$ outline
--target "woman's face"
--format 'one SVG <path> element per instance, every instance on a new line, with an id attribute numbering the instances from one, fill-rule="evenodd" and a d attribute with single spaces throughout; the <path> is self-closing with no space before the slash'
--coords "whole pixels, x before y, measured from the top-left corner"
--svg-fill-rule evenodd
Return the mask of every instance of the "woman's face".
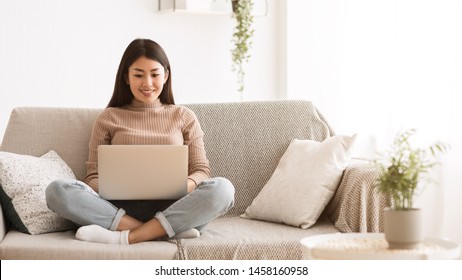
<path id="1" fill-rule="evenodd" d="M 158 99 L 162 91 L 164 83 L 168 80 L 168 73 L 160 63 L 156 61 L 143 56 L 135 61 L 128 69 L 128 77 L 126 77 L 127 82 L 135 99 L 147 104 L 154 104 Z"/>

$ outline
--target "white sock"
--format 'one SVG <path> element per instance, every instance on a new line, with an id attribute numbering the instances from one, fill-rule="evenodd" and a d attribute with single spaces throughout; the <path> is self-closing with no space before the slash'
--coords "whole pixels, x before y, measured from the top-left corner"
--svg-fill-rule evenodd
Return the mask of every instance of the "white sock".
<path id="1" fill-rule="evenodd" d="M 170 238 L 173 239 L 180 239 L 191 238 L 195 238 L 200 237 L 200 233 L 197 229 L 193 228 L 190 229 L 182 232 L 181 232 L 177 234 Z"/>
<path id="2" fill-rule="evenodd" d="M 98 225 L 89 225 L 87 226 L 83 226 L 78 229 L 76 233 L 76 238 L 80 240 L 98 243 L 115 244 L 119 244 L 128 245 L 128 238 L 129 230 L 121 231 L 112 231 L 104 228 Z"/>

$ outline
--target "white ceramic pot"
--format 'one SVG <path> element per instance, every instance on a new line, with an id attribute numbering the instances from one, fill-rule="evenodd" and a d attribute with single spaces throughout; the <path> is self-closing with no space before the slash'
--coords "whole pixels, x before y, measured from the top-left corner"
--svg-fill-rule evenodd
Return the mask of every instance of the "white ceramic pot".
<path id="1" fill-rule="evenodd" d="M 424 238 L 421 209 L 414 208 L 406 210 L 398 210 L 387 208 L 384 211 L 384 228 L 385 238 L 389 245 L 389 249 L 411 249 L 416 248 L 420 245 Z"/>

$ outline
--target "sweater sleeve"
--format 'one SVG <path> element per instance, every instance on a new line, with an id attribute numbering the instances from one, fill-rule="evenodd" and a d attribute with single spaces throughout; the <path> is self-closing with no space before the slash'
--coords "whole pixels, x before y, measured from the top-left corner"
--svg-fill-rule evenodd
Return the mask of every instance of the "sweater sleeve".
<path id="1" fill-rule="evenodd" d="M 109 145 L 111 142 L 111 121 L 109 109 L 105 109 L 97 118 L 95 122 L 92 130 L 91 137 L 89 143 L 89 149 L 88 160 L 86 163 L 87 169 L 87 173 L 84 181 L 97 192 L 99 187 L 98 184 L 98 154 L 97 150 L 99 145 Z"/>
<path id="2" fill-rule="evenodd" d="M 189 176 L 188 178 L 192 180 L 198 185 L 203 181 L 210 178 L 210 173 L 209 162 L 206 155 L 203 138 L 204 134 L 202 130 L 199 122 L 195 114 L 189 109 L 185 109 L 183 116 L 183 123 L 184 121 L 182 132 L 183 132 L 184 144 L 188 146 L 189 153 L 189 157 L 188 172 Z"/>

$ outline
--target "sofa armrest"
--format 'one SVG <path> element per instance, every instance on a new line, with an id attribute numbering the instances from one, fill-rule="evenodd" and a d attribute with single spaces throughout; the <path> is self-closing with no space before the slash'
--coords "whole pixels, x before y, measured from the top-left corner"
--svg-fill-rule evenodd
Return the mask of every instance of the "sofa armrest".
<path id="1" fill-rule="evenodd" d="M 341 232 L 383 232 L 383 208 L 390 206 L 390 200 L 384 195 L 379 193 L 374 185 L 379 173 L 377 169 L 369 161 L 359 160 L 353 160 L 345 170 L 342 179 L 334 197 L 326 208 L 326 213 L 328 217 Z"/>

